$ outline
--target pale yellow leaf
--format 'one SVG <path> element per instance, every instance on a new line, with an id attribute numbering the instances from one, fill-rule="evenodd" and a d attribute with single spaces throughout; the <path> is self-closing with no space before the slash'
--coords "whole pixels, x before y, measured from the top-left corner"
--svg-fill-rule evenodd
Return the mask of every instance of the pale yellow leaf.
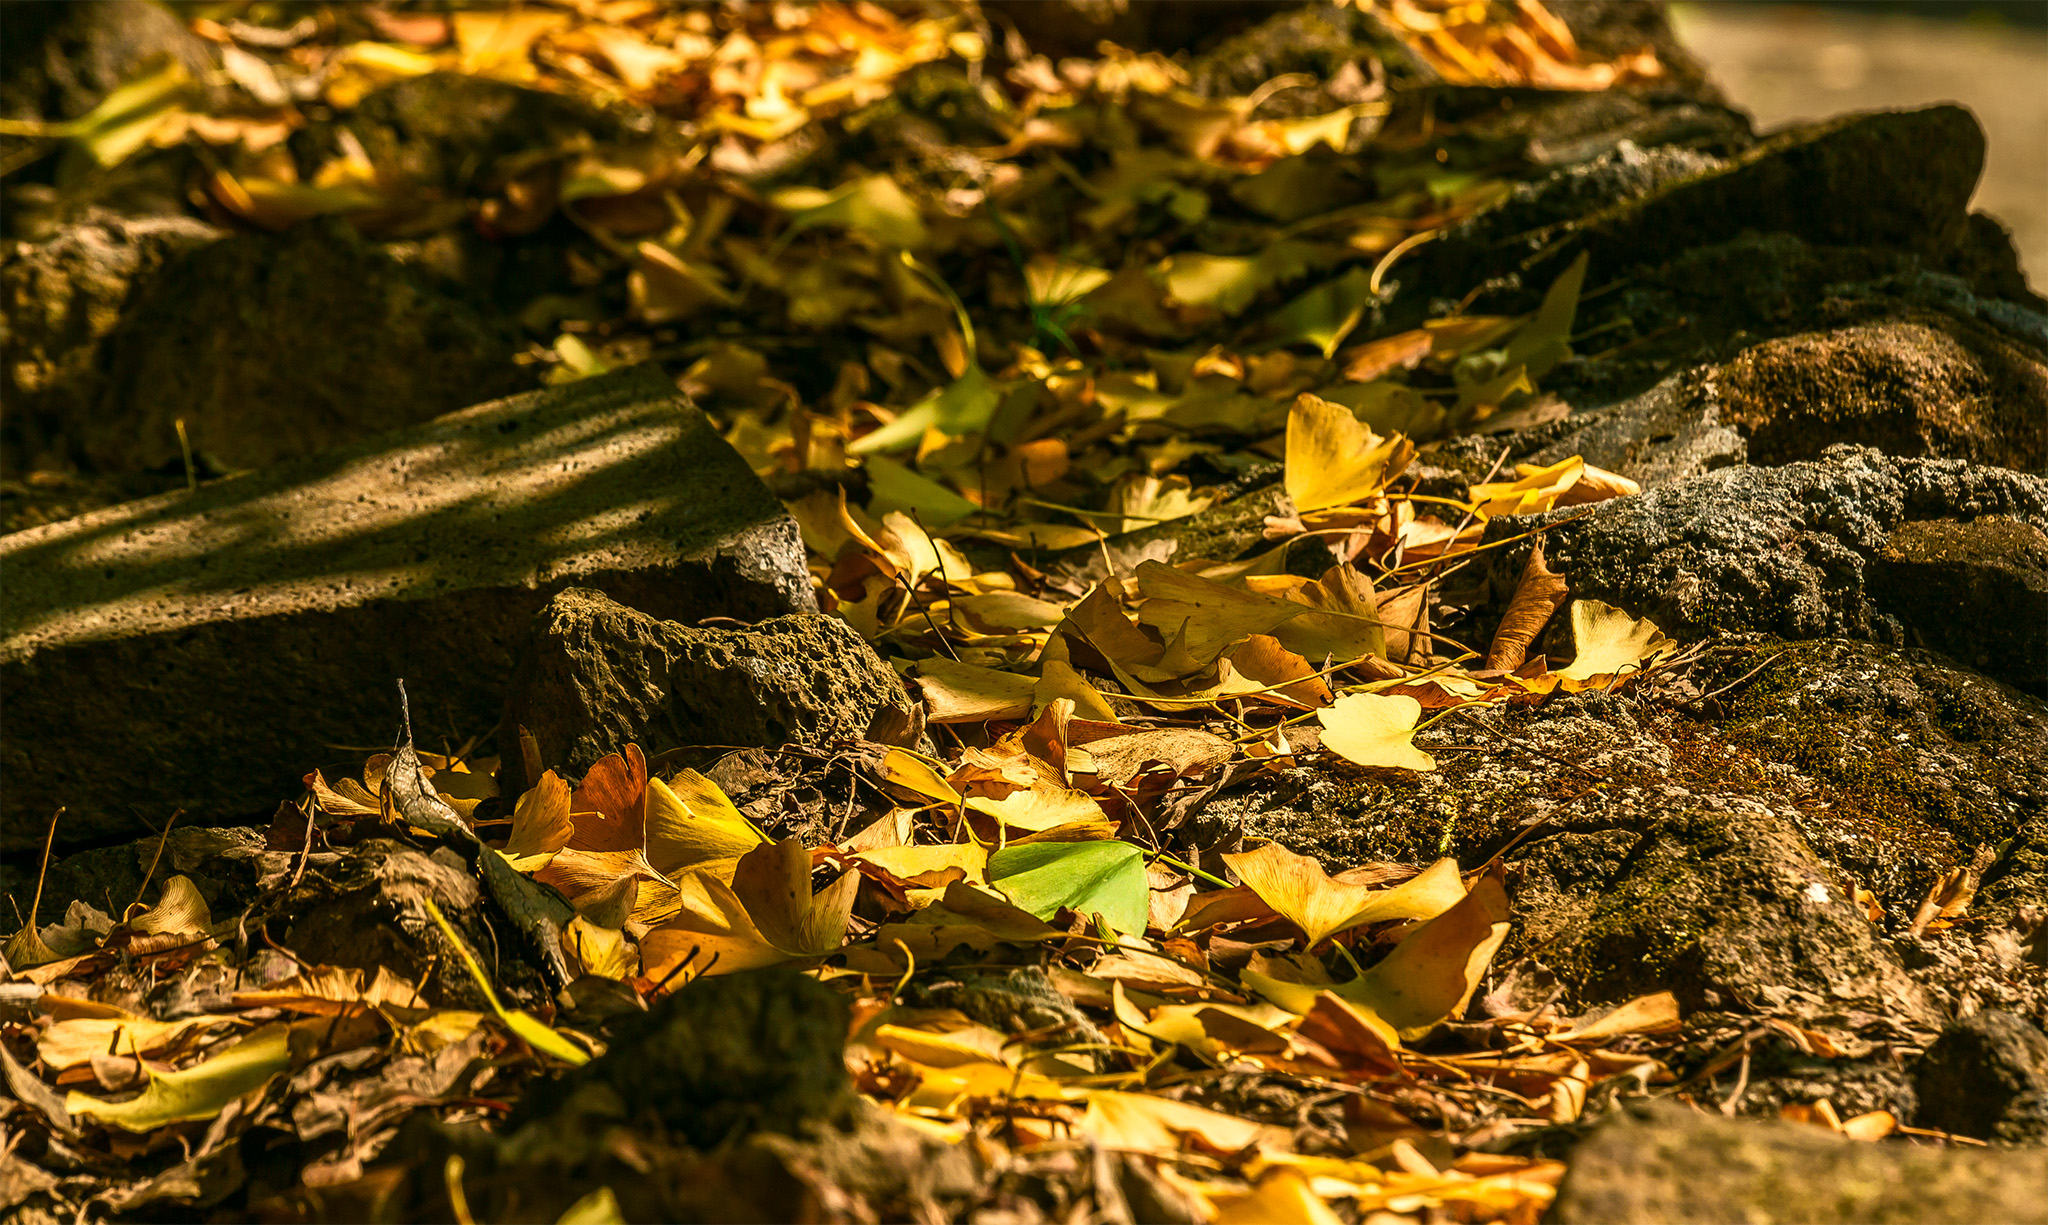
<path id="1" fill-rule="evenodd" d="M 1556 674 L 1561 680 L 1583 682 L 1639 670 L 1676 650 L 1677 645 L 1649 620 L 1631 618 L 1625 611 L 1600 601 L 1582 600 L 1573 602 L 1570 611 L 1576 654 L 1570 666 Z"/>
<path id="2" fill-rule="evenodd" d="M 1346 407 L 1303 392 L 1290 410 L 1286 439 L 1285 488 L 1298 513 L 1350 504 L 1381 493 L 1414 457 L 1416 447 L 1400 434 L 1382 439 Z"/>
<path id="3" fill-rule="evenodd" d="M 1412 697 L 1375 694 L 1354 694 L 1341 697 L 1331 706 L 1316 713 L 1323 728 L 1322 746 L 1346 760 L 1363 766 L 1428 771 L 1436 769 L 1433 757 L 1412 744 L 1422 705 Z"/>

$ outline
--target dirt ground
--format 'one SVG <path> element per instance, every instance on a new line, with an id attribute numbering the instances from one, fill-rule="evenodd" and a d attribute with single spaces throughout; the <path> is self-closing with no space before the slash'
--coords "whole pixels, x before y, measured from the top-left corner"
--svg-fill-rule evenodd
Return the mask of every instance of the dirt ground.
<path id="1" fill-rule="evenodd" d="M 1975 112 L 1990 136 L 1987 168 L 1974 205 L 1995 215 L 2012 230 L 2024 265 L 2035 288 L 2048 284 L 2048 22 L 2018 24 L 1973 12 L 1951 19 L 1846 6 L 1730 2 L 1674 5 L 1674 22 L 1684 43 L 1708 63 L 1733 102 L 1752 112 L 1763 129 L 1855 110 L 1957 101 Z M 1973 7 L 1959 0 L 1953 7 L 1960 14 Z"/>

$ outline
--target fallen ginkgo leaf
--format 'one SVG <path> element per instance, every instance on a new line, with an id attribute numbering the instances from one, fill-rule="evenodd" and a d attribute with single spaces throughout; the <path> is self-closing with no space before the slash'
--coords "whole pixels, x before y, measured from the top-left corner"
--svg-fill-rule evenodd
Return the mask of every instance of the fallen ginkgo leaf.
<path id="1" fill-rule="evenodd" d="M 131 1132 L 144 1133 L 173 1123 L 213 1118 L 232 1101 L 263 1086 L 290 1066 L 289 1025 L 276 1024 L 257 1031 L 213 1057 L 187 1069 L 153 1074 L 146 1089 L 136 1098 L 121 1102 L 108 1102 L 74 1091 L 67 1096 L 65 1106 L 70 1115 L 91 1117 Z"/>
<path id="2" fill-rule="evenodd" d="M 1570 610 L 1576 654 L 1572 664 L 1554 675 L 1566 682 L 1585 682 L 1641 669 L 1677 649 L 1677 645 L 1649 620 L 1632 618 L 1623 610 L 1596 600 L 1575 600 Z"/>
<path id="3" fill-rule="evenodd" d="M 1382 439 L 1350 409 L 1304 392 L 1290 408 L 1286 437 L 1285 488 L 1299 513 L 1349 504 L 1382 492 L 1406 467 L 1415 454 L 1415 446 L 1399 433 Z"/>
<path id="4" fill-rule="evenodd" d="M 1316 713 L 1323 728 L 1322 745 L 1339 756 L 1361 766 L 1429 771 L 1436 769 L 1434 758 L 1411 743 L 1422 708 L 1416 699 L 1400 695 L 1356 694 L 1340 697 L 1333 705 Z"/>
<path id="5" fill-rule="evenodd" d="M 1429 920 L 1454 906 L 1466 895 L 1455 860 L 1444 858 L 1404 884 L 1390 889 L 1342 883 L 1331 879 L 1316 860 L 1293 853 L 1276 843 L 1268 843 L 1252 851 L 1222 856 L 1225 862 L 1272 910 L 1302 927 L 1311 949 L 1333 934 L 1367 923 L 1396 919 Z"/>

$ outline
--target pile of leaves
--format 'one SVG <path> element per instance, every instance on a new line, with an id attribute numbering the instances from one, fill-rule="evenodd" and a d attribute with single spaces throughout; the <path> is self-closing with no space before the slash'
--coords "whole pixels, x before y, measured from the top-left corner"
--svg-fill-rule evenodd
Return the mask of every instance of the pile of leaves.
<path id="1" fill-rule="evenodd" d="M 1491 521 L 1635 493 L 1633 483 L 1576 459 L 1445 483 L 1416 462 L 1431 440 L 1562 416 L 1540 381 L 1571 353 L 1586 264 L 1573 264 L 1526 315 L 1474 314 L 1481 287 L 1456 285 L 1424 326 L 1366 340 L 1403 254 L 1511 190 L 1505 166 L 1449 166 L 1446 128 L 1387 126 L 1393 89 L 1417 78 L 1583 90 L 1657 75 L 1653 55 L 1589 62 L 1542 3 L 1366 3 L 1385 51 L 1323 78 L 1280 76 L 1243 95 L 1197 87 L 1183 61 L 1117 47 L 1055 63 L 974 7 L 912 11 L 861 5 L 583 3 L 443 11 L 357 7 L 216 6 L 192 24 L 220 47 L 227 97 L 170 64 L 73 122 L 9 127 L 63 158 L 55 192 L 89 194 L 114 166 L 172 148 L 195 155 L 194 205 L 222 223 L 268 228 L 339 214 L 376 239 L 416 239 L 460 226 L 514 241 L 566 218 L 578 291 L 527 303 L 533 361 L 558 383 L 643 359 L 665 363 L 792 506 L 824 608 L 856 626 L 922 693 L 934 751 L 849 745 L 844 814 L 798 824 L 778 802 L 744 812 L 708 772 L 654 769 L 636 748 L 605 759 L 574 785 L 523 761 L 524 794 L 497 797 L 492 759 L 397 752 L 333 782 L 316 773 L 271 836 L 298 861 L 270 874 L 254 911 L 216 919 L 184 876 L 118 918 L 77 902 L 67 921 L 7 942 L 8 1133 L 37 1128 L 45 1161 L 5 1164 L 7 1197 L 45 1193 L 82 1212 L 215 1203 L 244 1191 L 243 1138 L 282 1132 L 317 1155 L 292 1171 L 301 1187 L 374 1183 L 406 1116 L 498 1122 L 527 1081 L 603 1050 L 607 1025 L 565 1006 L 599 982 L 628 1011 L 702 976 L 794 964 L 847 994 L 855 1020 L 845 1056 L 860 1092 L 912 1129 L 970 1147 L 985 1170 L 1026 1168 L 1085 1142 L 1142 1157 L 1198 1218 L 1537 1220 L 1563 1167 L 1483 1150 L 1520 1129 L 1576 1120 L 1591 1095 L 1658 1082 L 1677 1006 L 1662 994 L 1595 1016 L 1566 1016 L 1488 971 L 1509 927 L 1499 866 L 1356 864 L 1336 873 L 1281 846 L 1201 846 L 1189 821 L 1207 798 L 1262 771 L 1434 769 L 1418 733 L 1461 712 L 1625 684 L 1680 657 L 1656 626 L 1570 594 L 1537 549 L 1485 643 L 1455 639 L 1470 600 L 1447 583 L 1487 542 Z M 266 924 L 320 847 L 445 835 L 394 801 L 393 770 L 425 760 L 441 804 L 509 868 L 554 888 L 575 910 L 541 960 L 566 966 L 569 994 L 509 1001 L 501 969 L 523 950 L 476 948 L 430 899 L 390 920 L 458 960 L 478 1007 L 434 1006 L 422 981 L 298 962 Z M 435 182 L 361 140 L 347 120 L 379 88 L 440 72 L 492 79 L 639 117 Z M 1285 494 L 1255 547 L 1212 558 L 1183 543 L 1239 489 L 1276 478 Z M 1031 1008 L 966 1008 L 960 984 L 1000 979 Z M 1553 669 L 1545 629 L 1568 621 L 1573 654 Z M 288 1179 L 264 1210 L 292 1216 Z"/>

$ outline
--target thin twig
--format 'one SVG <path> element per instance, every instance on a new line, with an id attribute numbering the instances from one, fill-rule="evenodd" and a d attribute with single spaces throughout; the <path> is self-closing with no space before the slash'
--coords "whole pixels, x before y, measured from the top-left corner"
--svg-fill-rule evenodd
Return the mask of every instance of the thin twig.
<path id="1" fill-rule="evenodd" d="M 1758 675 L 1787 652 L 1780 650 L 1772 654 L 1762 662 L 1739 677 L 1718 689 L 1676 705 L 1676 709 L 1685 709 L 1693 707 L 1718 697 L 1738 687 Z"/>

